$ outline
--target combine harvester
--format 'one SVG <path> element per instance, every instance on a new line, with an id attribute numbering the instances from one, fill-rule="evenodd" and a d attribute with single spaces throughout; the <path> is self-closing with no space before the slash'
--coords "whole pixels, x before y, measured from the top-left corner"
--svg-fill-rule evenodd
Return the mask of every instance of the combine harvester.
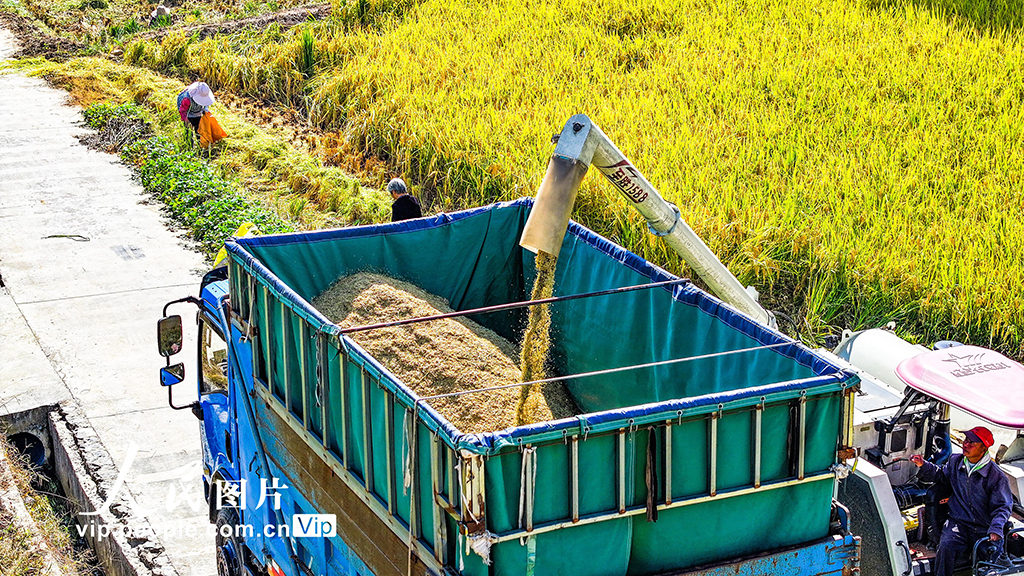
<path id="1" fill-rule="evenodd" d="M 168 303 L 158 329 L 165 387 L 184 381 L 184 364 L 169 361 L 182 347 L 181 317 L 166 315 L 169 305 L 188 301 L 199 308 L 199 401 L 175 409 L 190 408 L 200 419 L 210 520 L 218 525 L 217 558 L 220 576 L 459 574 L 468 575 L 837 575 L 914 574 L 908 560 L 915 549 L 896 499 L 913 481 L 907 467 L 885 466 L 917 449 L 934 459 L 949 452 L 947 406 L 958 402 L 930 387 L 905 395 L 881 384 L 859 357 L 869 336 L 853 335 L 836 354 L 810 349 L 778 332 L 772 319 L 631 164 L 585 116 L 574 116 L 561 134 L 536 203 L 528 199 L 398 223 L 317 232 L 230 239 L 227 265 L 207 274 L 199 295 Z M 340 276 L 369 270 L 404 279 L 448 300 L 454 309 L 511 341 L 519 340 L 535 270 L 532 249 L 559 255 L 552 319 L 552 355 L 582 415 L 481 434 L 463 434 L 309 303 Z M 589 164 L 597 166 L 723 300 L 718 300 L 568 219 L 576 192 Z M 879 554 L 880 572 L 860 570 L 861 555 Z M 1019 436 L 1004 456 L 1004 464 L 1023 452 Z M 862 554 L 857 527 L 872 535 Z M 993 415 L 970 404 L 963 407 L 991 421 Z M 904 510 L 926 499 L 915 491 Z M 836 495 L 863 515 L 851 517 Z M 996 421 L 1017 429 L 1024 421 Z"/>
<path id="2" fill-rule="evenodd" d="M 943 502 L 949 495 L 916 480 L 917 468 L 908 461 L 915 453 L 941 466 L 952 453 L 950 413 L 955 410 L 967 429 L 981 421 L 1001 429 L 1008 443 L 995 455 L 1009 481 L 1015 500 L 1014 516 L 1007 528 L 1008 550 L 1016 556 L 1024 555 L 1022 495 L 1024 491 L 1024 367 L 992 350 L 946 341 L 937 343 L 935 351 L 905 341 L 888 330 L 876 329 L 853 333 L 847 331 L 835 351 L 815 350 L 834 364 L 856 373 L 861 380 L 857 390 L 851 429 L 845 437 L 853 442 L 839 446 L 840 455 L 855 473 L 841 480 L 838 500 L 853 510 L 852 531 L 865 539 L 862 550 L 862 569 L 865 574 L 902 576 L 932 574 L 931 563 L 948 506 Z M 589 164 L 593 163 L 646 219 L 651 232 L 667 241 L 722 300 L 770 328 L 777 329 L 774 316 L 760 306 L 753 287 L 744 288 L 678 214 L 586 115 L 571 118 L 561 134 L 545 180 L 570 184 L 552 187 L 553 194 L 543 184 L 537 200 L 537 213 L 568 218 L 578 185 Z M 1000 569 L 980 563 L 975 572 L 999 574 L 1024 573 L 1023 565 Z M 546 229 L 558 229 L 554 216 L 547 216 Z M 556 239 L 551 235 L 545 249 L 555 249 Z M 523 238 L 541 237 L 528 231 Z"/>

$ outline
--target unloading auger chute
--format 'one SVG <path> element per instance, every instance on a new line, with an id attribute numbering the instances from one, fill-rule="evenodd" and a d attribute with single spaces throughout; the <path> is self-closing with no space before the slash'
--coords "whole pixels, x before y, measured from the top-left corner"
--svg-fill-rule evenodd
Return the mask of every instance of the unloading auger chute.
<path id="1" fill-rule="evenodd" d="M 681 217 L 677 207 L 665 201 L 657 190 L 591 120 L 586 115 L 578 114 L 570 118 L 560 135 L 520 241 L 521 246 L 534 252 L 542 251 L 557 256 L 582 179 L 591 164 L 604 174 L 620 192 L 627 202 L 640 212 L 647 221 L 651 233 L 664 238 L 666 243 L 677 252 L 718 297 L 766 326 L 777 328 L 775 317 L 758 303 L 756 290 L 752 287 L 745 288 Z"/>

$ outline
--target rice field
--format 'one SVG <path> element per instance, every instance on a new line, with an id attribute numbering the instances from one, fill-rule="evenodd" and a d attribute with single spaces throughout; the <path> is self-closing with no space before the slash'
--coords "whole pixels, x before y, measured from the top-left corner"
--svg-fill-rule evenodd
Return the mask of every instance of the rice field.
<path id="1" fill-rule="evenodd" d="M 895 321 L 901 334 L 927 342 L 949 338 L 990 346 L 1021 358 L 1024 316 L 1022 149 L 1024 82 L 1021 37 L 1024 16 L 1016 0 L 547 0 L 484 0 L 471 4 L 442 0 L 336 0 L 333 18 L 281 31 L 276 27 L 197 40 L 180 34 L 126 43 L 125 63 L 189 81 L 201 77 L 218 90 L 297 111 L 317 134 L 309 149 L 325 163 L 343 165 L 374 159 L 418 185 L 430 211 L 448 210 L 534 194 L 552 147 L 550 139 L 573 113 L 588 113 L 667 197 L 743 283 L 756 285 L 768 307 L 794 318 L 782 328 L 816 343 L 844 328 L 872 327 Z M 677 273 L 688 272 L 599 176 L 589 176 L 577 202 L 574 218 Z"/>
<path id="2" fill-rule="evenodd" d="M 446 0 L 426 0 L 414 5 L 370 1 L 365 18 L 340 17 L 280 33 L 272 29 L 193 42 L 182 36 L 129 46 L 128 63 L 205 79 L 218 88 L 297 108 L 318 128 L 337 132 L 344 146 L 379 156 L 426 187 L 431 208 L 443 210 L 532 194 L 542 175 L 551 137 L 574 112 L 588 113 L 649 178 L 744 282 L 756 285 L 770 305 L 790 311 L 803 335 L 814 340 L 843 327 L 877 326 L 891 320 L 919 339 L 958 338 L 1021 354 L 1022 296 L 1022 141 L 1024 85 L 1019 10 L 1012 2 L 930 1 L 734 0 L 610 1 L 488 0 L 470 5 Z M 683 267 L 595 175 L 585 181 L 575 217 L 652 260 L 683 273 Z"/>

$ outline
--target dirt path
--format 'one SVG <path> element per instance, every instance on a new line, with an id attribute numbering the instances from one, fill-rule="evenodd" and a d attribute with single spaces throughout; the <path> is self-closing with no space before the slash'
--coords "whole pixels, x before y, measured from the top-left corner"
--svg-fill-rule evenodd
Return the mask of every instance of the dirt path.
<path id="1" fill-rule="evenodd" d="M 0 12 L 0 28 L 6 28 L 18 38 L 18 46 L 14 49 L 13 44 L 9 44 L 7 49 L 11 58 L 21 58 L 43 56 L 56 61 L 64 61 L 72 57 L 85 48 L 85 46 L 75 41 L 65 38 L 48 35 L 41 30 L 28 18 L 14 14 Z"/>

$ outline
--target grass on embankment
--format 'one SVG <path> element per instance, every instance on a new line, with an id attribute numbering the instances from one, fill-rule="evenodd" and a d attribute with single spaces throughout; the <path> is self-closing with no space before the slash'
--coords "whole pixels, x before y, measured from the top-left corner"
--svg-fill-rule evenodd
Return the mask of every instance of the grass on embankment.
<path id="1" fill-rule="evenodd" d="M 35 524 L 35 530 L 31 532 L 14 522 L 15 512 L 0 507 L 0 576 L 34 576 L 47 573 L 47 551 L 52 560 L 59 563 L 63 574 L 70 576 L 88 576 L 96 573 L 90 565 L 94 560 L 92 551 L 81 541 L 76 543 L 75 518 L 77 511 L 74 506 L 58 494 L 59 488 L 54 480 L 29 466 L 24 457 L 5 441 L 0 438 L 0 466 L 4 475 L 10 474 L 16 488 Z M 49 549 L 45 552 L 37 546 L 40 541 Z"/>
<path id="2" fill-rule="evenodd" d="M 1024 316 L 1024 256 L 1019 247 L 1023 235 L 1024 82 L 1020 11 L 1005 1 L 957 0 L 730 0 L 618 1 L 489 0 L 470 4 L 441 0 L 424 0 L 396 18 L 361 27 L 339 22 L 312 23 L 286 32 L 243 33 L 196 42 L 182 36 L 128 46 L 125 60 L 138 66 L 207 79 L 217 90 L 264 98 L 303 111 L 317 128 L 338 131 L 338 148 L 380 158 L 425 186 L 433 209 L 450 209 L 534 193 L 551 147 L 548 140 L 574 112 L 589 114 L 664 194 L 743 282 L 756 284 L 771 305 L 799 313 L 803 335 L 815 339 L 839 327 L 877 326 L 894 319 L 909 335 L 928 341 L 949 337 L 991 346 L 1020 357 Z M 574 217 L 648 258 L 679 272 L 684 267 L 597 176 L 585 182 Z"/>
<path id="3" fill-rule="evenodd" d="M 73 36 L 76 40 L 89 46 L 94 53 L 115 47 L 133 35 L 154 29 L 182 27 L 202 23 L 217 22 L 273 12 L 306 4 L 300 0 L 74 0 L 0 0 L 0 10 L 31 16 L 51 30 L 60 34 Z M 171 9 L 171 14 L 150 22 L 150 16 L 155 8 L 162 3 Z"/>
<path id="4" fill-rule="evenodd" d="M 73 100 L 83 107 L 106 101 L 137 103 L 163 141 L 148 148 L 166 153 L 172 149 L 178 160 L 191 162 L 206 158 L 208 166 L 197 163 L 187 173 L 200 170 L 204 173 L 190 177 L 198 186 L 204 180 L 218 179 L 217 187 L 228 186 L 219 181 L 237 183 L 238 192 L 249 202 L 260 204 L 296 229 L 311 229 L 350 224 L 363 224 L 383 221 L 389 214 L 390 199 L 381 191 L 365 188 L 338 168 L 326 166 L 297 148 L 292 130 L 262 126 L 248 120 L 240 113 L 219 103 L 211 109 L 230 137 L 216 144 L 211 155 L 188 150 L 184 129 L 174 105 L 176 96 L 183 87 L 182 83 L 153 73 L 98 58 L 79 58 L 61 64 L 40 60 L 28 60 L 6 65 L 36 75 L 46 76 L 53 83 L 68 90 Z M 227 236 L 211 221 L 193 232 L 207 251 L 216 251 L 215 246 Z M 140 160 L 148 151 L 136 155 Z"/>

